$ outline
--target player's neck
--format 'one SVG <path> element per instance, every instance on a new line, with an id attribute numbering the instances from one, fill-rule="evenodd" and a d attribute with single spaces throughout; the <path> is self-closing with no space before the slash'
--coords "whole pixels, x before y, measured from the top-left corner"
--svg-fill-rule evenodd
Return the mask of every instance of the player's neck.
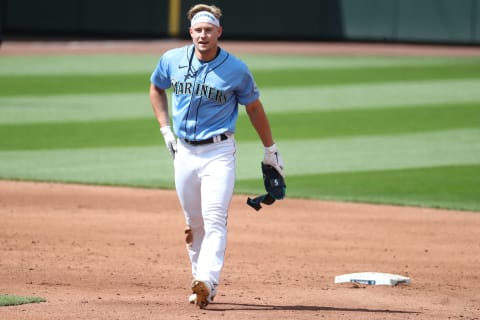
<path id="1" fill-rule="evenodd" d="M 213 48 L 210 50 L 202 52 L 198 50 L 195 50 L 195 52 L 197 59 L 203 62 L 208 62 L 215 59 L 219 54 L 220 53 L 220 49 L 217 45 L 217 47 Z"/>

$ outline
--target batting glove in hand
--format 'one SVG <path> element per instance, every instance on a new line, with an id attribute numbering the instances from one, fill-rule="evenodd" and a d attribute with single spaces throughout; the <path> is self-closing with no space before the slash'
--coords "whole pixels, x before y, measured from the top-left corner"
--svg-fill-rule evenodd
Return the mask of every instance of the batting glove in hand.
<path id="1" fill-rule="evenodd" d="M 173 159 L 175 159 L 175 154 L 177 151 L 177 142 L 175 137 L 172 131 L 170 126 L 165 126 L 161 128 L 160 129 L 160 130 L 164 138 L 166 146 L 170 153 Z"/>
<path id="2" fill-rule="evenodd" d="M 265 154 L 263 162 L 264 164 L 269 165 L 275 168 L 282 177 L 285 177 L 284 172 L 283 174 L 284 164 L 283 159 L 282 159 L 275 143 L 273 145 L 269 147 L 265 147 Z"/>

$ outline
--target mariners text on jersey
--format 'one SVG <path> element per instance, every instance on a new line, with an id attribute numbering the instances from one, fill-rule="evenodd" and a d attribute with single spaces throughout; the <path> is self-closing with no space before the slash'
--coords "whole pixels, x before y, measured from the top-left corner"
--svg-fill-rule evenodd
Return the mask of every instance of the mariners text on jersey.
<path id="1" fill-rule="evenodd" d="M 172 80 L 171 84 L 174 92 L 177 95 L 192 95 L 205 97 L 211 100 L 215 101 L 219 104 L 223 104 L 227 101 L 227 97 L 225 92 L 216 88 L 207 85 L 202 83 L 193 82 L 186 82 L 176 81 Z"/>

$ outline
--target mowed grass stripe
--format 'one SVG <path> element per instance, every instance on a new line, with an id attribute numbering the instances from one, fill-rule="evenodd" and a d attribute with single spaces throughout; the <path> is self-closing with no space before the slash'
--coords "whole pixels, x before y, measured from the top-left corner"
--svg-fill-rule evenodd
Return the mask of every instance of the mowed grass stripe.
<path id="1" fill-rule="evenodd" d="M 87 55 L 52 55 L 30 56 L 3 56 L 0 60 L 0 75 L 7 75 L 11 76 L 18 75 L 92 75 L 112 74 L 151 73 L 158 62 L 159 55 L 141 54 L 114 54 L 116 55 L 104 54 L 94 55 L 89 54 Z"/>
<path id="2" fill-rule="evenodd" d="M 0 60 L 0 75 L 61 75 L 84 74 L 112 74 L 151 73 L 157 64 L 162 52 L 156 54 L 127 54 L 73 55 L 20 56 L 3 56 Z M 470 64 L 480 63 L 480 59 L 473 57 L 464 57 L 460 59 L 453 57 L 421 57 L 381 56 L 308 56 L 270 55 L 243 55 L 236 55 L 246 63 L 252 71 L 263 70 L 294 69 L 333 69 L 356 68 L 382 68 L 389 67 L 426 66 Z"/>
<path id="3" fill-rule="evenodd" d="M 48 150 L 0 151 L 0 179 L 14 179 L 42 181 L 71 182 L 90 184 L 121 185 L 170 188 L 174 187 L 173 178 L 173 164 L 172 159 L 165 147 L 163 139 L 159 138 L 157 146 L 138 147 L 104 148 Z"/>
<path id="4" fill-rule="evenodd" d="M 261 89 L 261 98 L 268 113 L 272 114 L 277 112 L 294 113 L 305 111 L 361 109 L 381 108 L 424 105 L 432 108 L 448 104 L 480 103 L 480 80 L 450 80 L 365 84 L 319 87 L 286 88 L 280 89 Z M 147 88 L 139 93 L 94 94 L 12 97 L 0 97 L 0 123 L 83 121 L 99 119 L 115 119 L 149 117 L 153 114 L 150 105 Z"/>
<path id="5" fill-rule="evenodd" d="M 147 91 L 150 84 L 150 74 L 142 73 L 135 73 L 131 74 L 117 74 L 87 75 L 54 75 L 0 76 L 0 96 L 24 96 L 35 95 L 39 96 L 46 95 L 72 94 L 118 93 Z"/>
<path id="6" fill-rule="evenodd" d="M 242 60 L 246 62 L 250 69 L 255 72 L 258 70 L 273 70 L 286 69 L 309 70 L 314 69 L 318 70 L 331 69 L 371 68 L 409 67 L 413 67 L 417 66 L 424 67 L 467 64 L 476 64 L 480 63 L 480 58 L 476 57 L 462 57 L 462 60 L 455 57 L 412 56 L 333 56 L 323 55 L 313 56 L 309 55 L 305 56 L 283 55 L 260 55 L 243 55 L 239 56 Z"/>
<path id="7" fill-rule="evenodd" d="M 450 165 L 480 164 L 480 128 L 475 129 L 461 129 L 396 135 L 339 137 L 326 139 L 303 139 L 284 141 L 280 141 L 282 156 L 288 164 L 286 171 L 287 176 L 327 173 L 367 171 L 426 167 Z M 244 164 L 237 169 L 239 179 L 259 177 L 251 168 L 259 167 L 259 159 L 251 155 L 262 154 L 263 150 L 258 142 L 246 142 L 238 144 L 238 156 L 247 155 L 239 162 Z"/>
<path id="8" fill-rule="evenodd" d="M 155 145 L 163 141 L 158 124 L 152 114 L 152 118 L 134 119 L 110 120 L 83 122 L 34 123 L 7 125 L 0 125 L 0 135 L 7 138 L 0 140 L 0 150 L 35 150 L 91 148 Z"/>
<path id="9" fill-rule="evenodd" d="M 302 69 L 257 70 L 253 73 L 259 88 L 300 87 L 308 86 L 339 85 L 362 83 L 371 83 L 399 81 L 410 81 L 447 79 L 476 79 L 480 73 L 480 62 L 471 64 L 449 65 L 422 67 L 418 66 L 412 66 L 381 68 L 320 69 Z M 73 75 L 20 75 L 0 76 L 0 96 L 50 95 L 61 94 L 138 92 L 145 91 L 149 84 L 150 73 L 144 72 L 140 73 L 119 74 Z"/>
<path id="10" fill-rule="evenodd" d="M 378 203 L 404 205 L 423 206 L 464 210 L 480 211 L 480 202 L 478 196 L 478 190 L 480 190 L 480 165 L 457 165 L 453 166 L 442 166 L 426 168 L 399 169 L 391 170 L 322 174 L 296 175 L 287 177 L 287 195 L 291 197 L 312 198 L 334 200 Z M 264 192 L 261 187 L 253 187 L 256 180 L 239 180 L 236 185 L 237 192 L 252 194 Z"/>
<path id="11" fill-rule="evenodd" d="M 29 123 L 52 122 L 71 122 L 103 120 L 128 119 L 146 117 L 153 117 L 153 113 L 149 98 L 148 91 L 141 93 L 97 94 L 62 95 L 46 96 L 8 97 L 0 98 L 0 124 L 14 124 Z"/>
<path id="12" fill-rule="evenodd" d="M 289 113 L 271 113 L 269 118 L 276 138 L 283 141 L 294 139 L 320 139 L 336 137 L 379 135 L 391 135 L 462 128 L 480 128 L 480 105 L 476 103 L 427 106 L 423 105 L 404 107 L 381 109 L 339 110 L 316 111 Z M 256 139 L 256 132 L 252 129 L 247 117 L 240 117 L 238 123 L 238 136 L 247 140 L 252 140 Z"/>
<path id="13" fill-rule="evenodd" d="M 261 97 L 268 112 L 283 112 L 290 113 L 299 111 L 345 109 L 361 109 L 424 105 L 435 107 L 437 105 L 475 102 L 480 104 L 480 79 L 459 79 L 455 80 L 410 81 L 402 82 L 338 85 L 340 86 L 311 87 L 291 88 L 267 88 L 261 91 Z"/>
<path id="14" fill-rule="evenodd" d="M 297 87 L 327 85 L 340 85 L 362 83 L 379 83 L 397 81 L 410 81 L 450 79 L 478 79 L 480 72 L 480 63 L 456 65 L 428 66 L 410 66 L 379 68 L 357 68 L 333 69 L 281 70 L 262 70 L 253 72 L 256 82 L 260 88 L 281 87 Z"/>
<path id="15" fill-rule="evenodd" d="M 303 139 L 281 142 L 282 155 L 288 165 L 286 173 L 290 180 L 296 176 L 317 175 L 317 174 L 391 170 L 441 166 L 480 165 L 480 129 L 465 129 L 428 133 L 408 134 L 396 136 L 380 136 L 339 138 L 311 140 Z M 86 183 L 126 184 L 138 186 L 171 187 L 173 183 L 173 163 L 160 137 L 157 145 L 141 147 L 97 148 L 46 150 L 0 151 L 0 178 L 79 182 Z M 252 185 L 261 187 L 260 162 L 263 157 L 263 148 L 260 142 L 246 142 L 237 140 L 237 175 L 239 181 L 257 179 L 260 183 Z M 310 194 L 313 198 L 316 193 L 305 193 Z"/>
<path id="16" fill-rule="evenodd" d="M 390 135 L 461 128 L 480 128 L 480 108 L 475 104 L 437 106 L 434 108 L 421 106 L 402 108 L 359 110 L 348 110 L 309 112 L 299 112 L 290 114 L 280 113 L 272 113 L 269 118 L 277 140 L 320 139 L 338 137 L 377 135 Z M 44 123 L 6 124 L 0 125 L 0 135 L 6 139 L 0 139 L 0 150 L 17 150 L 66 149 L 99 147 L 141 146 L 158 144 L 161 137 L 159 133 L 158 125 L 152 113 L 150 117 L 135 119 L 124 119 L 93 121 Z M 252 127 L 248 118 L 243 111 L 238 120 L 236 137 L 240 141 L 254 141 L 259 140 L 257 134 Z"/>

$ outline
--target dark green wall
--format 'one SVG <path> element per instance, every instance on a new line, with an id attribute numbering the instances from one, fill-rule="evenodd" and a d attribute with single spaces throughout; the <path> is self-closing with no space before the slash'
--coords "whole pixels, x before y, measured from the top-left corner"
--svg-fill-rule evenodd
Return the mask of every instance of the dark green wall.
<path id="1" fill-rule="evenodd" d="M 342 0 L 342 11 L 344 15 L 346 38 L 354 40 L 379 40 L 425 42 L 460 43 L 479 42 L 478 33 L 480 15 L 478 0 L 348 0 Z"/>
<path id="2" fill-rule="evenodd" d="M 410 0 L 399 1 L 398 12 L 398 20 L 397 37 L 402 39 L 419 41 L 428 40 L 447 42 L 467 42 L 472 40 L 471 29 L 472 21 L 471 8 L 472 0 L 424 0 L 420 1 Z"/>
<path id="3" fill-rule="evenodd" d="M 0 44 L 2 43 L 3 37 L 3 25 L 4 15 L 3 13 L 5 12 L 4 5 L 4 0 L 0 0 Z"/>
<path id="4" fill-rule="evenodd" d="M 272 1 L 248 0 L 237 1 L 227 0 L 208 1 L 208 3 L 218 5 L 222 10 L 224 17 L 221 22 L 224 30 L 224 38 L 272 39 L 339 39 L 343 38 L 342 19 L 339 0 L 306 1 L 302 0 L 296 1 L 294 6 L 291 1 L 282 0 Z M 188 34 L 189 23 L 184 12 L 199 1 L 185 0 L 181 2 L 183 10 L 181 30 L 183 34 Z"/>
<path id="5" fill-rule="evenodd" d="M 211 0 L 204 3 L 219 5 L 225 14 L 222 23 L 224 30 L 223 39 L 271 39 L 294 40 L 334 40 L 445 43 L 462 44 L 480 44 L 480 0 L 297 0 L 293 2 L 289 0 Z M 0 0 L 0 30 L 7 36 L 61 36 L 112 37 L 133 38 L 137 37 L 164 38 L 168 37 L 168 0 Z M 180 23 L 181 37 L 188 38 L 188 25 L 186 10 L 199 1 L 189 0 L 180 0 L 182 9 Z"/>
<path id="6" fill-rule="evenodd" d="M 106 35 L 123 37 L 138 36 L 167 36 L 168 1 L 144 0 L 124 1 L 118 0 L 2 0 L 6 2 L 4 17 L 4 30 L 5 34 L 24 35 L 46 35 L 63 36 L 76 35 L 85 36 Z"/>

